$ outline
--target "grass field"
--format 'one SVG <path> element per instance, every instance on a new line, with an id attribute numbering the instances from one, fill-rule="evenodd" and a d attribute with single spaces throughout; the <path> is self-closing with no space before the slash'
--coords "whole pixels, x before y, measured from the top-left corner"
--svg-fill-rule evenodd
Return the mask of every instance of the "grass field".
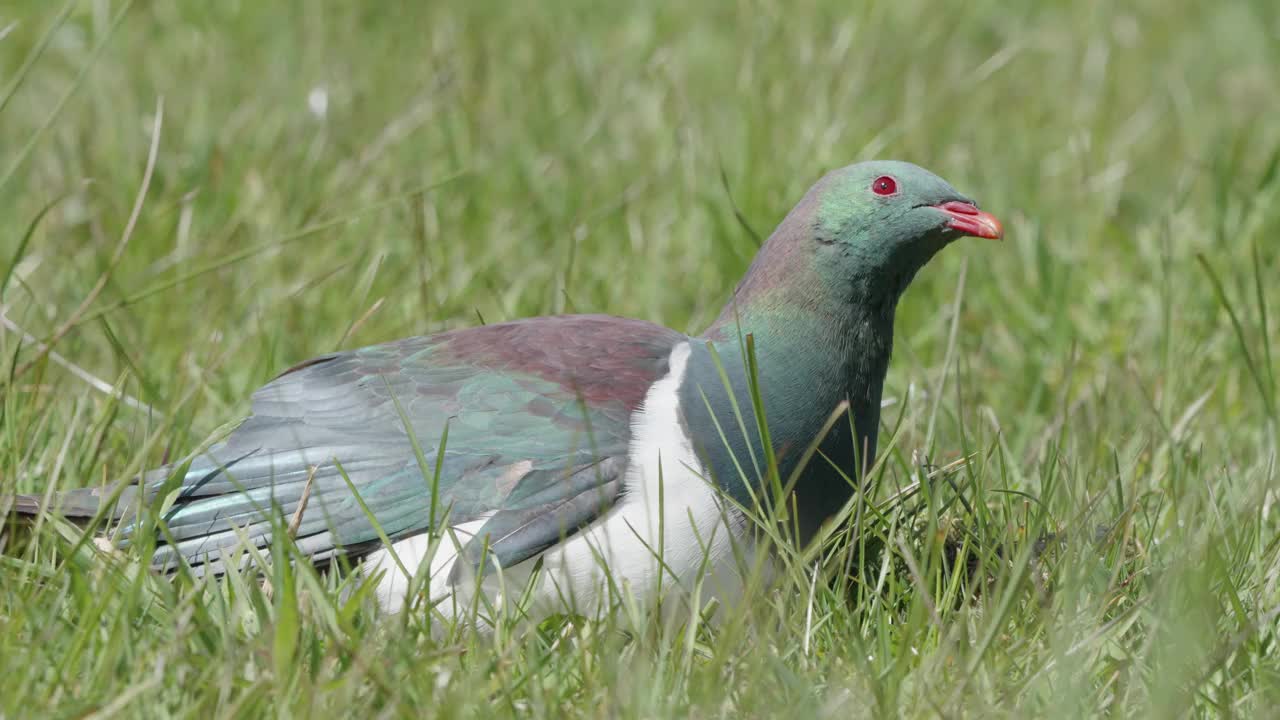
<path id="1" fill-rule="evenodd" d="M 1270 716 L 1280 704 L 1280 485 L 1277 481 L 1277 277 L 1280 272 L 1280 6 L 1266 0 L 1000 3 L 753 1 L 709 5 L 561 2 L 151 2 L 18 0 L 0 6 L 0 297 L 8 322 L 55 346 L 47 356 L 10 327 L 0 334 L 0 495 L 102 483 L 182 455 L 247 410 L 249 393 L 285 366 L 322 352 L 478 323 L 569 311 L 611 312 L 697 332 L 711 320 L 748 264 L 758 242 L 824 170 L 874 156 L 911 160 L 938 172 L 1006 221 L 1005 242 L 961 241 L 917 278 L 900 307 L 876 499 L 882 510 L 837 557 L 862 559 L 849 579 L 838 562 L 798 568 L 721 627 L 669 627 L 624 613 L 606 622 L 554 619 L 533 632 L 433 637 L 424 617 L 380 616 L 369 599 L 346 600 L 330 576 L 277 574 L 270 597 L 249 574 L 213 585 L 156 579 L 140 557 L 97 558 L 64 527 L 48 520 L 0 557 L 0 714 L 6 717 L 163 716 L 903 717 Z M 904 502 L 892 496 L 918 478 L 914 455 L 968 466 Z"/>

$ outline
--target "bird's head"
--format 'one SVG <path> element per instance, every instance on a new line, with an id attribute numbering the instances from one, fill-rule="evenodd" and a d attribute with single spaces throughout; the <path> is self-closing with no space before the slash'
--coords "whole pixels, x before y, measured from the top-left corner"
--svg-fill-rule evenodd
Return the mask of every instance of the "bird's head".
<path id="1" fill-rule="evenodd" d="M 1003 235 L 1002 225 L 994 216 L 978 209 L 976 203 L 936 175 L 913 164 L 897 161 L 873 161 L 855 164 L 829 173 L 811 191 L 814 204 L 812 235 L 819 245 L 818 256 L 838 270 L 870 279 L 876 277 L 901 287 L 939 250 L 951 241 L 963 236 L 998 239 Z"/>
<path id="2" fill-rule="evenodd" d="M 838 315 L 841 307 L 855 307 L 888 318 L 911 279 L 941 248 L 963 235 L 997 239 L 1003 235 L 1001 223 L 940 177 L 916 165 L 898 161 L 870 161 L 832 171 L 819 180 L 785 218 L 759 252 L 730 302 L 707 332 L 714 333 L 733 326 L 743 316 L 751 316 L 754 328 L 781 327 L 809 314 Z"/>

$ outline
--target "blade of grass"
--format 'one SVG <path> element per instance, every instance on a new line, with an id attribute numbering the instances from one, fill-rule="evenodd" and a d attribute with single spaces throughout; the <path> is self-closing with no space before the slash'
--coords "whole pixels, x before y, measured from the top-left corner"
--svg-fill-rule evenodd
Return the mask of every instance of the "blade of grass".
<path id="1" fill-rule="evenodd" d="M 1241 355 L 1262 399 L 1267 416 L 1274 422 L 1276 418 L 1274 399 L 1270 392 L 1270 384 L 1264 381 L 1250 350 L 1243 327 L 1233 305 L 1228 298 L 1217 274 L 1203 253 L 1199 253 L 1195 256 L 1209 279 L 1219 304 L 1227 313 L 1236 337 Z"/>

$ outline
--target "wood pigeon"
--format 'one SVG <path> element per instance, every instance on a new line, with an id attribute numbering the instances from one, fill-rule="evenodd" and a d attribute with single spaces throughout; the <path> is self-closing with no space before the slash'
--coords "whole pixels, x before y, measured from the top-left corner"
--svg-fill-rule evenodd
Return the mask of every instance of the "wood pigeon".
<path id="1" fill-rule="evenodd" d="M 962 236 L 1001 238 L 1001 223 L 941 178 L 911 163 L 875 160 L 831 171 L 816 183 L 769 237 L 718 318 L 701 335 L 691 336 L 646 321 L 601 315 L 538 317 L 401 340 L 309 359 L 285 371 L 254 394 L 251 414 L 224 440 L 185 462 L 145 473 L 124 487 L 88 488 L 58 494 L 48 509 L 71 518 L 105 514 L 117 521 L 115 543 L 128 546 L 141 532 L 158 533 L 152 564 L 159 569 L 219 573 L 245 557 L 230 552 L 247 541 L 269 553 L 273 534 L 289 532 L 301 553 L 320 566 L 344 556 L 374 578 L 380 604 L 395 612 L 413 595 L 429 599 L 446 616 L 458 616 L 492 576 L 520 579 L 536 606 L 599 609 L 621 589 L 650 602 L 664 588 L 690 589 L 703 578 L 718 578 L 709 595 L 735 593 L 731 578 L 742 575 L 738 546 L 751 547 L 752 525 L 743 510 L 767 493 L 762 435 L 753 415 L 753 377 L 781 479 L 796 477 L 790 502 L 796 537 L 805 542 L 851 498 L 859 471 L 875 454 L 883 382 L 890 357 L 896 303 L 915 274 L 945 245 Z M 19 515 L 39 512 L 40 496 L 18 496 L 13 503 Z M 162 522 L 143 522 L 150 507 Z"/>

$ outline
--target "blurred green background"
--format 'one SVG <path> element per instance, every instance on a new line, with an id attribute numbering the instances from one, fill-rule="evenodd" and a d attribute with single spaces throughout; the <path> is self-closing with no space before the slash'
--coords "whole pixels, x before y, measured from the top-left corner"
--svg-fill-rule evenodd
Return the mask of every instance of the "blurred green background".
<path id="1" fill-rule="evenodd" d="M 1277 587 L 1275 316 L 1276 238 L 1280 229 L 1280 6 L 1272 2 L 826 2 L 632 3 L 610 2 L 140 2 L 11 0 L 0 7 L 0 299 L 9 322 L 42 339 L 75 320 L 55 346 L 63 359 L 157 409 L 153 415 L 112 402 L 58 364 L 45 362 L 10 328 L 0 339 L 7 370 L 0 448 L 0 490 L 28 492 L 87 484 L 181 454 L 245 411 L 250 392 L 285 366 L 322 352 L 454 327 L 554 312 L 613 312 L 697 332 L 714 317 L 764 237 L 823 171 L 862 159 L 903 158 L 941 174 L 1007 223 L 1004 243 L 958 242 L 923 272 L 902 302 L 888 390 L 903 418 L 896 470 L 916 448 L 940 462 L 978 452 L 968 496 L 991 545 L 1023 543 L 1033 511 L 1053 530 L 1119 527 L 1102 550 L 1084 542 L 1046 573 L 1073 591 L 1046 602 L 1023 577 L 1009 593 L 962 602 L 941 627 L 925 622 L 922 648 L 893 623 L 892 607 L 911 619 L 924 601 L 908 580 L 885 611 L 831 622 L 820 657 L 797 660 L 796 630 L 710 647 L 704 660 L 682 664 L 647 644 L 577 675 L 494 650 L 494 662 L 443 660 L 403 637 L 385 671 L 327 661 L 337 642 L 315 631 L 311 675 L 272 679 L 253 633 L 208 641 L 202 666 L 166 621 L 148 620 L 137 592 L 104 614 L 142 624 L 128 653 L 72 620 L 82 571 L 51 564 L 54 590 L 32 590 L 30 563 L 0 568 L 3 694 L 26 707 L 104 708 L 166 656 L 171 667 L 119 707 L 146 715 L 145 697 L 177 715 L 198 706 L 268 713 L 267 686 L 281 701 L 330 712 L 482 712 L 489 701 L 518 714 L 927 714 L 1012 712 L 1016 696 L 1037 714 L 1249 713 L 1280 703 L 1275 634 Z M 973 660 L 950 630 L 996 610 L 1008 621 Z M 120 246 L 159 126 L 155 169 L 128 245 Z M 39 634 L 56 617 L 71 624 L 64 637 Z M 803 598 L 787 607 L 778 617 L 802 618 Z M 626 684 L 629 664 L 654 670 Z"/>

